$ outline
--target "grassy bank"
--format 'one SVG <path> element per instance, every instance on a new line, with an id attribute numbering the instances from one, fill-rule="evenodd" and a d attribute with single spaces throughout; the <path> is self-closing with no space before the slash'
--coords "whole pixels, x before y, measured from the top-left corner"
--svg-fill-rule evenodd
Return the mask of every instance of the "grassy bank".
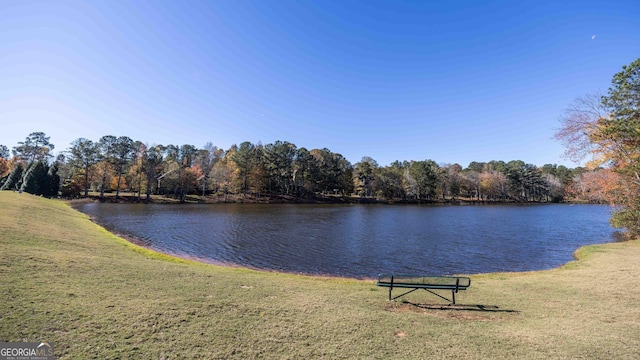
<path id="1" fill-rule="evenodd" d="M 414 304 L 386 302 L 386 290 L 377 288 L 373 281 L 321 278 L 211 266 L 166 257 L 132 245 L 90 222 L 87 217 L 62 202 L 11 192 L 0 192 L 0 341 L 53 341 L 57 357 L 64 359 L 124 359 L 331 358 L 393 358 L 402 359 L 453 358 L 460 359 L 639 358 L 640 351 L 640 241 L 586 247 L 578 252 L 580 259 L 561 268 L 543 272 L 474 275 L 470 289 L 458 295 L 458 302 L 466 305 L 455 308 L 436 306 L 442 302 L 422 291 L 407 297 Z"/>

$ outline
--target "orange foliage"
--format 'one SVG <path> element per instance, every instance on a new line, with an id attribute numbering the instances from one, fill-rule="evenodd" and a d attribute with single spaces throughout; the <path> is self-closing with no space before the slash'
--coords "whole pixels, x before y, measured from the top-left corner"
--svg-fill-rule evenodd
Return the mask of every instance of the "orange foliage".
<path id="1" fill-rule="evenodd" d="M 182 174 L 182 179 L 183 189 L 187 191 L 187 193 L 191 192 L 198 187 L 198 179 L 202 176 L 202 172 L 199 167 L 191 167 L 189 168 L 185 168 Z"/>
<path id="2" fill-rule="evenodd" d="M 199 179 L 204 176 L 204 174 L 200 165 L 198 164 L 196 164 L 191 167 L 185 170 L 188 172 L 192 173 L 192 176 L 195 176 L 196 181 L 198 179 Z"/>
<path id="3" fill-rule="evenodd" d="M 9 160 L 2 158 L 0 158 L 0 178 L 2 178 L 8 175 L 11 171 L 11 169 L 9 165 Z"/>
<path id="4" fill-rule="evenodd" d="M 115 175 L 110 177 L 109 182 L 109 188 L 115 190 L 113 191 L 117 190 L 118 186 L 118 177 L 119 176 Z M 128 190 L 128 185 L 126 181 L 125 177 L 121 177 L 120 182 L 120 191 L 124 191 Z"/>
<path id="5" fill-rule="evenodd" d="M 617 201 L 629 191 L 627 184 L 619 174 L 609 169 L 601 169 L 599 170 L 586 172 L 574 178 L 569 190 L 570 195 L 584 199 L 593 202 L 603 202 L 614 203 Z"/>
<path id="6" fill-rule="evenodd" d="M 501 197 L 504 193 L 507 183 L 507 179 L 505 175 L 496 171 L 484 171 L 479 174 L 480 189 L 482 194 L 487 198 L 492 199 L 496 199 Z"/>

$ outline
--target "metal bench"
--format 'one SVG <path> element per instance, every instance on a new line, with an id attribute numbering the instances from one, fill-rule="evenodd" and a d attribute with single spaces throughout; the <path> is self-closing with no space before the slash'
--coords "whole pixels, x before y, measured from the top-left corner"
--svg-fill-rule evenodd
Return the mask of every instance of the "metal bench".
<path id="1" fill-rule="evenodd" d="M 385 287 L 389 287 L 389 302 L 417 290 L 422 289 L 436 296 L 455 304 L 455 295 L 458 291 L 465 290 L 470 286 L 470 278 L 466 277 L 450 276 L 429 276 L 405 274 L 382 273 L 378 275 L 377 286 Z M 413 289 L 398 295 L 392 298 L 392 292 L 394 288 L 409 289 Z M 451 300 L 433 291 L 435 290 L 444 290 L 451 291 Z"/>

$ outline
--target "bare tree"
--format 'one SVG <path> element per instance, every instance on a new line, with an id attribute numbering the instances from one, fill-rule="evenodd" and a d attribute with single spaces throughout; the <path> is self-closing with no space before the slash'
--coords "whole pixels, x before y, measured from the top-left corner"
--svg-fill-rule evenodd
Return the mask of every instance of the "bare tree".
<path id="1" fill-rule="evenodd" d="M 578 162 L 590 156 L 594 156 L 595 146 L 590 137 L 598 127 L 598 121 L 606 116 L 606 112 L 602 104 L 602 95 L 598 93 L 592 93 L 576 98 L 559 119 L 561 126 L 554 135 L 555 139 L 560 141 L 565 147 L 565 156 L 573 161 Z"/>

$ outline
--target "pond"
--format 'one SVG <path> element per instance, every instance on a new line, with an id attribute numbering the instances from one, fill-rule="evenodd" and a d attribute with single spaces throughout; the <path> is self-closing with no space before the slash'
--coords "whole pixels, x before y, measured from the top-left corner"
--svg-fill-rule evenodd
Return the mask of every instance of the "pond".
<path id="1" fill-rule="evenodd" d="M 574 251 L 584 245 L 614 241 L 614 231 L 607 222 L 612 208 L 604 205 L 464 205 L 460 206 L 368 205 L 230 204 L 203 205 L 131 204 L 88 203 L 76 207 L 113 232 L 138 239 L 143 245 L 168 254 L 219 264 L 236 265 L 265 270 L 371 279 L 381 272 L 421 273 L 435 275 L 537 270 L 557 267 L 572 260 Z"/>

